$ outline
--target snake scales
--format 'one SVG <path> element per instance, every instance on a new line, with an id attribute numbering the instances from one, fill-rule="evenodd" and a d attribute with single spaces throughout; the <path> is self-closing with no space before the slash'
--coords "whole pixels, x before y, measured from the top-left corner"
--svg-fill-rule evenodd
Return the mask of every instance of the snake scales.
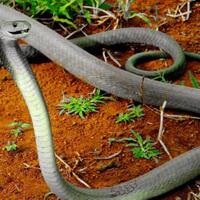
<path id="1" fill-rule="evenodd" d="M 32 120 L 36 139 L 38 155 L 41 171 L 46 182 L 52 191 L 61 199 L 76 200 L 143 200 L 152 198 L 168 191 L 184 183 L 200 174 L 200 148 L 195 148 L 155 169 L 137 178 L 121 184 L 112 187 L 100 189 L 86 189 L 77 187 L 72 185 L 63 179 L 56 165 L 51 130 L 51 126 L 47 109 L 41 92 L 27 61 L 22 52 L 15 39 L 5 32 L 0 33 L 0 57 L 5 66 L 7 66 L 11 73 L 27 104 Z M 167 100 L 167 107 L 200 113 L 199 100 L 200 94 L 200 90 L 164 83 L 157 82 L 153 80 L 135 75 L 123 70 L 114 67 L 98 59 L 72 43 L 66 40 L 56 33 L 32 19 L 10 8 L 0 5 L 0 20 L 9 21 L 18 19 L 30 22 L 17 21 L 17 27 L 10 25 L 12 30 L 19 27 L 23 30 L 30 30 L 29 35 L 24 39 L 32 46 L 79 78 L 101 89 L 123 98 L 133 99 L 137 101 L 141 101 L 140 87 L 143 86 L 143 99 L 145 103 L 160 106 L 164 100 Z M 79 45 L 82 46 L 101 44 L 111 44 L 132 42 L 145 43 L 160 47 L 171 56 L 176 64 L 183 65 L 185 61 L 183 52 L 177 43 L 163 33 L 153 31 L 149 29 L 137 28 L 131 28 L 129 29 L 121 29 L 91 36 L 81 40 Z M 29 28 L 29 22 L 31 25 L 31 31 Z M 0 26 L 1 31 L 3 26 Z M 8 32 L 13 33 L 13 31 Z"/>

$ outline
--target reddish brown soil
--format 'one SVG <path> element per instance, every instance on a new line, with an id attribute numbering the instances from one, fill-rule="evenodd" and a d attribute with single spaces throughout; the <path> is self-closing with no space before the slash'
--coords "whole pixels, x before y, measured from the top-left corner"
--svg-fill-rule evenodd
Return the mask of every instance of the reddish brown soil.
<path id="1" fill-rule="evenodd" d="M 53 63 L 49 62 L 44 64 L 36 64 L 32 65 L 35 74 L 45 97 L 48 107 L 51 119 L 56 152 L 60 156 L 72 167 L 79 161 L 74 170 L 83 180 L 93 187 L 97 188 L 102 187 L 109 186 L 129 180 L 140 175 L 169 160 L 168 156 L 164 152 L 158 144 L 157 147 L 162 153 L 158 159 L 158 163 L 153 160 L 138 159 L 134 158 L 127 148 L 120 144 L 109 145 L 107 140 L 111 137 L 129 137 L 131 128 L 141 133 L 143 137 L 149 136 L 155 140 L 157 136 L 159 128 L 159 113 L 156 113 L 151 107 L 143 106 L 145 113 L 144 117 L 129 124 L 116 124 L 115 119 L 118 114 L 126 111 L 128 105 L 134 102 L 117 98 L 115 101 L 110 101 L 105 104 L 100 106 L 98 113 L 90 114 L 84 119 L 74 116 L 65 115 L 59 116 L 56 106 L 60 102 L 63 92 L 71 96 L 78 97 L 82 95 L 86 96 L 93 91 L 93 87 L 77 79 L 61 68 Z M 6 69 L 0 68 L 0 75 L 0 156 L 0 199 L 13 200 L 17 200 L 21 199 L 28 200 L 42 200 L 44 196 L 49 190 L 42 177 L 38 165 L 34 134 L 33 130 L 29 130 L 17 138 L 9 134 L 8 123 L 17 120 L 31 123 L 30 117 L 26 106 L 14 82 Z M 185 120 L 179 121 L 165 118 L 164 123 L 165 131 L 163 140 L 173 157 L 185 152 L 200 145 L 200 124 L 198 120 Z M 192 14 L 187 22 L 183 22 L 179 19 L 165 18 L 166 23 L 159 28 L 175 38 L 185 50 L 196 52 L 200 52 L 199 38 L 200 18 L 200 4 L 196 2 L 192 7 Z M 195 190 L 194 181 L 193 182 L 175 190 L 157 199 L 161 200 L 172 200 L 179 199 L 186 200 L 191 185 Z M 157 0 L 158 12 L 158 21 L 153 22 L 154 27 L 165 17 L 167 9 L 175 9 L 179 1 L 169 0 L 165 1 Z M 137 0 L 134 9 L 153 15 L 155 14 L 155 1 L 151 0 Z M 191 70 L 197 79 L 200 79 L 198 62 L 192 61 L 188 63 L 187 72 L 178 80 L 184 80 L 186 85 L 191 86 L 188 76 L 188 70 Z M 8 141 L 16 141 L 19 147 L 18 151 L 9 153 L 1 149 Z M 58 162 L 64 176 L 73 183 L 81 186 L 71 175 L 62 164 Z M 95 159 L 98 156 L 108 156 L 119 151 L 123 152 L 113 159 L 104 161 Z M 146 24 L 137 19 L 133 19 L 125 26 L 146 26 Z M 128 49 L 118 57 L 119 61 L 123 64 L 126 58 L 131 54 L 132 50 Z M 113 167 L 102 172 L 99 169 L 103 166 L 111 163 L 115 163 Z M 151 62 L 147 67 L 152 69 L 156 67 L 158 62 Z M 95 32 L 93 27 L 87 30 L 89 32 Z M 47 199 L 56 199 L 56 197 L 52 196 Z M 181 114 L 179 112 L 173 111 L 177 114 Z M 27 163 L 30 167 L 26 168 Z"/>

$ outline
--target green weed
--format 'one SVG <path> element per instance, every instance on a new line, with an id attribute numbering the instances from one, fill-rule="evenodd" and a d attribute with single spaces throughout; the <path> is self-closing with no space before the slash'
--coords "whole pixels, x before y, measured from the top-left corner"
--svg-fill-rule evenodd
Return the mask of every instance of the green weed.
<path id="1" fill-rule="evenodd" d="M 128 112 L 119 114 L 119 115 L 116 120 L 116 123 L 120 123 L 124 122 L 127 123 L 132 121 L 136 118 L 140 118 L 140 117 L 144 116 L 143 107 L 142 109 L 141 105 L 137 105 L 139 106 L 135 106 L 131 108 L 129 108 Z"/>
<path id="2" fill-rule="evenodd" d="M 11 127 L 13 127 L 13 128 L 10 132 L 10 134 L 16 136 L 16 137 L 20 135 L 24 132 L 24 130 L 29 128 L 32 126 L 28 123 L 26 123 L 18 121 L 19 122 L 12 122 L 8 125 Z"/>
<path id="3" fill-rule="evenodd" d="M 69 114 L 73 114 L 78 115 L 82 118 L 86 117 L 84 116 L 92 112 L 98 112 L 98 104 L 102 104 L 105 103 L 105 100 L 111 100 L 111 98 L 106 96 L 98 89 L 90 96 L 92 97 L 87 98 L 81 97 L 77 98 L 73 97 L 68 98 L 64 98 L 58 106 L 58 108 L 60 111 L 59 113 L 60 115 L 65 113 Z"/>
<path id="4" fill-rule="evenodd" d="M 3 148 L 3 150 L 10 152 L 11 151 L 16 151 L 17 149 L 17 144 L 16 143 L 12 141 L 13 142 L 8 141 L 8 142 Z"/>
<path id="5" fill-rule="evenodd" d="M 76 29 L 77 29 L 77 25 L 75 19 L 78 17 L 84 18 L 88 23 L 91 23 L 93 18 L 97 16 L 100 9 L 106 10 L 110 10 L 110 12 L 113 10 L 117 10 L 117 13 L 121 13 L 121 14 L 126 21 L 131 18 L 138 17 L 145 21 L 146 23 L 150 24 L 150 20 L 142 13 L 138 13 L 132 10 L 131 9 L 131 4 L 135 2 L 135 0 L 117 0 L 117 4 L 109 4 L 104 0 L 15 0 L 15 4 L 18 8 L 22 9 L 25 13 L 32 17 L 38 17 L 42 15 L 50 16 L 54 21 L 64 23 Z M 4 4 L 9 5 L 14 3 L 10 0 L 3 0 Z"/>
<path id="6" fill-rule="evenodd" d="M 126 144 L 126 147 L 132 147 L 130 151 L 132 152 L 134 157 L 137 158 L 141 158 L 150 159 L 159 155 L 160 154 L 159 150 L 155 149 L 153 146 L 153 141 L 148 138 L 144 139 L 142 137 L 139 133 L 133 130 L 131 130 L 131 134 L 135 137 L 133 138 L 122 138 L 118 139 L 114 138 L 109 138 L 109 144 L 111 144 L 114 142 L 128 142 L 128 144 Z"/>
<path id="7" fill-rule="evenodd" d="M 54 21 L 65 23 L 75 28 L 77 28 L 76 23 L 75 25 L 74 21 L 77 16 L 81 16 L 86 19 L 89 24 L 91 21 L 91 12 L 84 8 L 84 6 L 99 7 L 104 5 L 101 0 L 16 0 L 16 4 L 22 8 L 24 10 L 30 15 L 33 17 L 36 17 L 43 14 L 50 14 L 52 17 Z"/>
<path id="8" fill-rule="evenodd" d="M 199 84 L 197 80 L 191 71 L 188 72 L 190 80 L 194 88 L 200 89 L 198 88 L 200 88 Z"/>
<path id="9" fill-rule="evenodd" d="M 140 18 L 148 24 L 150 25 L 151 23 L 151 21 L 146 17 L 144 13 L 138 13 L 132 10 L 131 9 L 131 4 L 132 4 L 136 1 L 134 0 L 117 0 L 118 7 L 118 11 L 121 13 L 122 13 L 124 19 L 127 20 L 135 17 L 139 17 Z"/>

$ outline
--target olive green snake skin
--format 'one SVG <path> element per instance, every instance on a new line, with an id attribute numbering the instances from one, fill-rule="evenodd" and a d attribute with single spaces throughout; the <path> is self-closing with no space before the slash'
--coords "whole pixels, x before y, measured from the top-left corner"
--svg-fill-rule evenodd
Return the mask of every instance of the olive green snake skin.
<path id="1" fill-rule="evenodd" d="M 11 73 L 26 102 L 32 119 L 36 140 L 39 162 L 41 171 L 46 182 L 50 188 L 60 199 L 73 200 L 142 200 L 149 199 L 164 193 L 192 179 L 200 174 L 200 147 L 191 150 L 153 170 L 139 177 L 124 183 L 111 187 L 100 189 L 86 189 L 77 187 L 64 180 L 59 171 L 56 164 L 52 139 L 52 135 L 51 126 L 47 109 L 42 95 L 38 85 L 26 59 L 16 41 L 15 38 L 9 37 L 5 34 L 1 34 L 2 27 L 0 25 L 0 56 L 1 60 Z M 103 90 L 123 98 L 133 99 L 141 103 L 141 94 L 145 103 L 160 106 L 166 99 L 168 108 L 173 108 L 200 113 L 199 99 L 200 95 L 200 90 L 159 82 L 133 74 L 129 72 L 116 68 L 96 58 L 79 47 L 75 45 L 78 40 L 74 40 L 74 44 L 66 40 L 56 33 L 32 19 L 10 8 L 0 5 L 0 20 L 4 21 L 19 20 L 24 20 L 29 22 L 25 22 L 19 21 L 19 25 L 25 32 L 29 30 L 29 34 L 25 39 L 29 44 L 49 58 L 66 69 L 79 78 Z M 148 29 L 138 28 L 131 28 L 129 29 L 121 29 L 91 36 L 82 39 L 78 41 L 80 46 L 106 44 L 110 45 L 118 43 L 125 43 L 130 42 L 145 43 L 160 47 L 173 58 L 174 64 L 185 65 L 185 58 L 182 50 L 176 42 L 166 35 L 162 33 Z M 31 31 L 29 28 L 29 23 L 31 24 Z M 141 86 L 143 89 L 143 95 L 141 92 Z"/>

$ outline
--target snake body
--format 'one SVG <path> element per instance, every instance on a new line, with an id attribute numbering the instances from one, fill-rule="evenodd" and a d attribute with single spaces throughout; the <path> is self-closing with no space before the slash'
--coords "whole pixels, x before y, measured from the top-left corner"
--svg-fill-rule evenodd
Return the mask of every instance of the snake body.
<path id="1" fill-rule="evenodd" d="M 46 182 L 52 191 L 62 200 L 130 200 L 143 200 L 152 198 L 168 191 L 184 183 L 200 174 L 200 147 L 196 148 L 185 153 L 157 168 L 137 178 L 115 186 L 101 189 L 86 189 L 77 187 L 64 180 L 59 171 L 56 165 L 52 139 L 51 126 L 47 109 L 42 94 L 26 59 L 16 41 L 8 37 L 3 37 L 0 33 L 0 54 L 3 64 L 9 68 L 27 104 L 32 120 L 35 133 L 39 162 L 42 174 Z M 0 5 L 0 20 L 27 20 L 31 25 L 31 30 L 26 38 L 27 42 L 46 56 L 69 71 L 76 76 L 97 87 L 120 97 L 141 101 L 141 94 L 143 97 L 144 103 L 160 106 L 165 99 L 169 108 L 173 108 L 200 113 L 199 100 L 200 90 L 159 82 L 138 76 L 116 68 L 96 58 L 74 44 L 66 40 L 56 33 L 32 19 L 10 8 Z M 106 33 L 93 35 L 78 41 L 73 41 L 74 43 L 78 42 L 80 46 L 88 46 L 101 44 L 105 43 L 109 45 L 118 43 L 135 42 L 151 44 L 160 47 L 172 57 L 177 65 L 184 65 L 185 61 L 183 52 L 177 43 L 163 33 L 141 28 L 133 28 L 131 29 L 122 29 Z M 143 87 L 143 93 L 139 90 Z"/>

